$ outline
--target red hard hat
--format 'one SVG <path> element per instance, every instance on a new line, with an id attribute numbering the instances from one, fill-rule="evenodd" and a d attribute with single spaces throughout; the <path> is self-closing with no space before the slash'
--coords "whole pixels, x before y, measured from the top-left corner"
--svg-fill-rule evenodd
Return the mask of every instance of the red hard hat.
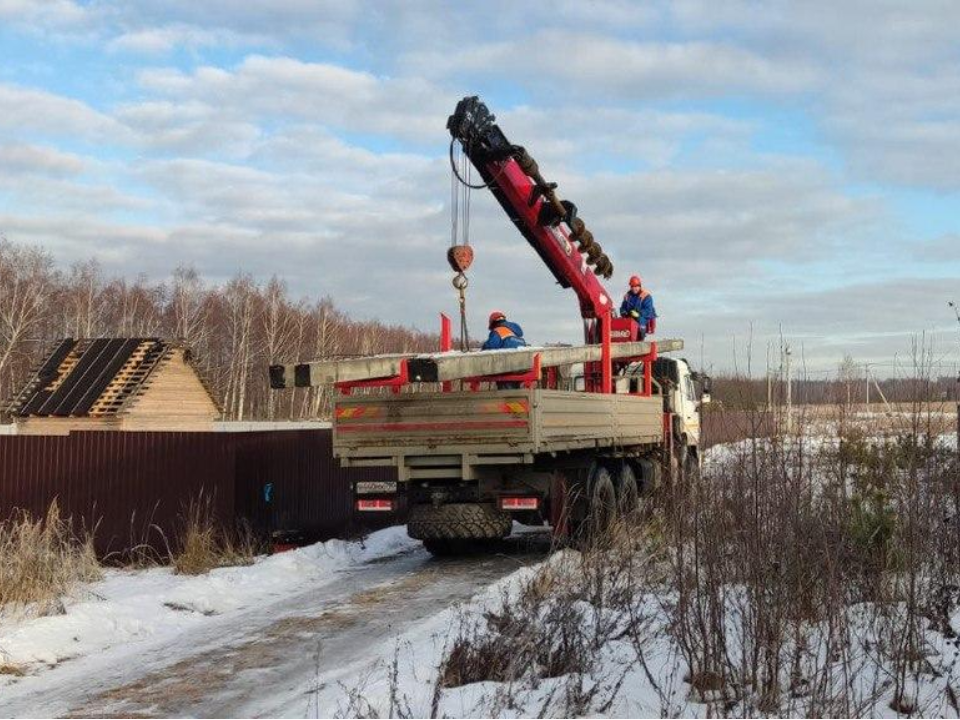
<path id="1" fill-rule="evenodd" d="M 492 311 L 489 317 L 489 325 L 492 326 L 495 322 L 507 319 L 504 313 L 500 311 Z"/>
<path id="2" fill-rule="evenodd" d="M 629 283 L 631 286 L 636 285 L 642 285 L 642 282 L 640 276 L 636 275 L 634 275 L 630 277 Z"/>

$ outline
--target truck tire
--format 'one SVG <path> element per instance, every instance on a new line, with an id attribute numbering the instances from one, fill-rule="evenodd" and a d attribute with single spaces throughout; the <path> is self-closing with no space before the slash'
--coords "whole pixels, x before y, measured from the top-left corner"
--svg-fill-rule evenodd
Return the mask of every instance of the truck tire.
<path id="1" fill-rule="evenodd" d="M 639 489 L 636 475 L 633 468 L 629 462 L 623 461 L 618 469 L 617 486 L 617 494 L 618 508 L 619 512 L 622 517 L 629 517 L 639 509 Z"/>
<path id="2" fill-rule="evenodd" d="M 673 481 L 675 487 L 684 486 L 686 479 L 686 470 L 688 466 L 688 457 L 689 453 L 685 438 L 675 438 L 674 443 L 675 451 L 672 455 L 672 461 L 670 469 Z"/>
<path id="3" fill-rule="evenodd" d="M 595 469 L 591 480 L 589 518 L 589 526 L 590 534 L 597 538 L 611 528 L 617 515 L 617 497 L 610 471 L 604 465 L 598 465 Z"/>
<path id="4" fill-rule="evenodd" d="M 694 448 L 687 446 L 683 455 L 683 471 L 684 481 L 688 483 L 697 481 L 700 476 L 700 466 L 698 453 Z"/>
<path id="5" fill-rule="evenodd" d="M 408 535 L 413 538 L 422 540 L 455 541 L 491 539 L 499 539 L 507 536 L 513 527 L 510 515 L 499 510 L 493 504 L 465 503 L 455 503 L 437 506 L 429 505 L 415 505 L 410 509 L 408 523 Z M 430 543 L 439 548 L 442 543 Z"/>
<path id="6" fill-rule="evenodd" d="M 649 496 L 661 485 L 662 469 L 662 465 L 658 462 L 645 458 L 641 458 L 636 461 L 637 482 L 640 494 L 644 499 Z"/>

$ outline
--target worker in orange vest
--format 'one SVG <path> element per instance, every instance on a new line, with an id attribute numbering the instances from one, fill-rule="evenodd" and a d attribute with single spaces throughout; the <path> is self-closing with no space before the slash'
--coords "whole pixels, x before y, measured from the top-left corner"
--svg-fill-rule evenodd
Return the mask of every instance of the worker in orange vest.
<path id="1" fill-rule="evenodd" d="M 482 350 L 495 350 L 525 347 L 527 344 L 523 337 L 523 331 L 518 324 L 507 321 L 505 314 L 500 311 L 493 311 L 490 315 L 488 324 L 490 332 L 487 341 L 482 345 Z M 517 389 L 521 387 L 521 383 L 517 381 L 497 381 L 497 389 Z"/>
<path id="2" fill-rule="evenodd" d="M 489 317 L 489 327 L 490 333 L 482 348 L 484 350 L 517 348 L 526 346 L 527 344 L 523 337 L 523 331 L 518 324 L 507 321 L 505 314 L 500 311 L 493 311 Z"/>
<path id="3" fill-rule="evenodd" d="M 620 316 L 625 317 L 630 317 L 637 321 L 643 336 L 655 331 L 657 312 L 656 314 L 652 294 L 642 287 L 642 281 L 639 275 L 633 275 L 630 279 L 630 287 L 624 298 L 620 308 Z"/>

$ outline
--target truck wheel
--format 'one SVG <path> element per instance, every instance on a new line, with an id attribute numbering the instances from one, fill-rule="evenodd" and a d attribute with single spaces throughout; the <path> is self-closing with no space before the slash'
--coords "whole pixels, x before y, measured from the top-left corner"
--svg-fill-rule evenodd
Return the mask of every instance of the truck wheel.
<path id="1" fill-rule="evenodd" d="M 646 458 L 641 458 L 636 460 L 635 469 L 637 473 L 637 482 L 641 497 L 646 497 L 650 495 L 660 486 L 663 468 L 661 464 Z"/>
<path id="2" fill-rule="evenodd" d="M 623 461 L 619 468 L 617 483 L 618 508 L 622 517 L 630 517 L 639 507 L 639 492 L 637 478 L 632 466 L 628 461 Z"/>
<path id="3" fill-rule="evenodd" d="M 611 528 L 616 517 L 617 511 L 617 498 L 610 472 L 605 466 L 597 465 L 592 478 L 589 510 L 590 514 L 589 521 L 591 535 L 595 537 L 600 536 Z"/>
<path id="4" fill-rule="evenodd" d="M 686 447 L 683 456 L 683 474 L 685 482 L 692 482 L 698 480 L 700 475 L 700 467 L 698 455 L 696 451 Z"/>
<path id="5" fill-rule="evenodd" d="M 454 503 L 436 507 L 432 505 L 415 505 L 410 509 L 408 521 L 408 535 L 413 538 L 424 540 L 454 541 L 503 538 L 509 534 L 512 528 L 512 520 L 510 515 L 499 510 L 493 504 L 465 503 Z"/>
<path id="6" fill-rule="evenodd" d="M 671 467 L 671 471 L 674 477 L 675 485 L 680 485 L 684 483 L 686 479 L 686 470 L 688 466 L 688 461 L 689 451 L 684 439 L 675 439 L 676 446 L 676 450 L 673 454 L 673 462 Z"/>

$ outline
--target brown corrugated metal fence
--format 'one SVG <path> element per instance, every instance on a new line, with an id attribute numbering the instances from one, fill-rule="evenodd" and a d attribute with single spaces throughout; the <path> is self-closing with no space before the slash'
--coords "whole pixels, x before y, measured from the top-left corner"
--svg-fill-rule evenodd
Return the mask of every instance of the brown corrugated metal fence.
<path id="1" fill-rule="evenodd" d="M 172 542 L 185 507 L 201 494 L 210 501 L 214 517 L 227 526 L 243 518 L 259 533 L 288 532 L 309 539 L 323 539 L 345 534 L 355 529 L 349 487 L 351 479 L 393 479 L 392 469 L 343 470 L 332 457 L 330 430 L 298 430 L 237 433 L 168 432 L 75 432 L 65 436 L 0 436 L 0 517 L 7 517 L 17 508 L 41 515 L 56 499 L 64 516 L 70 516 L 78 528 L 96 527 L 96 545 L 101 554 L 120 552 L 145 542 L 162 552 Z"/>
<path id="2" fill-rule="evenodd" d="M 309 540 L 339 536 L 356 529 L 349 483 L 358 480 L 396 480 L 394 468 L 369 468 L 343 469 L 332 455 L 332 432 L 328 430 L 290 430 L 234 433 L 236 457 L 236 491 L 237 515 L 246 519 L 256 528 L 278 532 L 291 532 Z M 396 520 L 393 516 L 364 519 L 364 528 L 381 527 Z"/>
<path id="3" fill-rule="evenodd" d="M 71 517 L 78 528 L 94 528 L 99 553 L 121 552 L 144 542 L 162 553 L 174 539 L 184 509 L 198 496 L 208 497 L 214 516 L 227 526 L 243 519 L 262 537 L 283 532 L 308 541 L 340 536 L 360 530 L 351 504 L 350 481 L 362 479 L 395 480 L 393 468 L 342 469 L 332 455 L 331 430 L 312 429 L 231 433 L 86 431 L 63 436 L 0 436 L 0 519 L 19 508 L 40 516 L 56 499 L 64 515 Z M 772 417 L 760 413 L 708 412 L 704 418 L 704 441 L 709 445 L 770 433 Z M 397 521 L 394 516 L 376 516 L 365 529 Z"/>

